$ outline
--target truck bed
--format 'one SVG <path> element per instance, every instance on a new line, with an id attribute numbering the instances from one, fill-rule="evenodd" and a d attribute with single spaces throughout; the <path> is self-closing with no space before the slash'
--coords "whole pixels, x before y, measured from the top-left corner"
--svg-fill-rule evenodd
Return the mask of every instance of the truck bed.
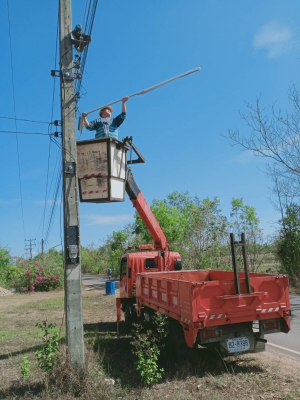
<path id="1" fill-rule="evenodd" d="M 244 272 L 239 272 L 241 294 L 237 296 L 235 286 L 234 273 L 230 271 L 206 270 L 188 270 L 184 271 L 178 271 L 151 273 L 141 273 L 136 275 L 136 289 L 137 311 L 140 315 L 143 307 L 148 307 L 153 310 L 161 312 L 180 322 L 183 328 L 187 344 L 192 348 L 199 330 L 209 327 L 276 318 L 284 318 L 287 333 L 290 327 L 290 305 L 288 289 L 289 281 L 287 275 L 250 273 L 250 279 L 251 293 L 247 293 L 245 276 Z"/>

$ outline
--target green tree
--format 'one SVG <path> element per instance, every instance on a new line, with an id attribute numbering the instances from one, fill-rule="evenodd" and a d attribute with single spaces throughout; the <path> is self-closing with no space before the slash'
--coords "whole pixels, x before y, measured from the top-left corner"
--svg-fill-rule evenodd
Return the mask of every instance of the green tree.
<path id="1" fill-rule="evenodd" d="M 0 247 L 0 269 L 5 268 L 9 265 L 11 256 L 10 255 L 9 251 L 1 246 Z"/>
<path id="2" fill-rule="evenodd" d="M 183 233 L 184 226 L 184 222 L 182 210 L 171 203 L 169 195 L 166 200 L 154 200 L 152 205 L 150 207 L 154 215 L 158 221 L 163 231 L 167 238 L 168 242 L 171 246 L 175 245 Z M 131 226 L 135 234 L 139 234 L 141 239 L 143 243 L 152 243 L 152 238 L 149 232 L 138 213 L 136 211 L 135 216 L 135 222 Z"/>
<path id="3" fill-rule="evenodd" d="M 83 273 L 92 273 L 96 274 L 104 272 L 107 256 L 106 255 L 105 246 L 101 246 L 97 248 L 93 242 L 91 244 L 81 247 L 81 267 Z"/>
<path id="4" fill-rule="evenodd" d="M 1 246 L 0 247 L 0 281 L 2 285 L 6 286 L 8 282 L 9 278 L 9 266 L 11 257 L 9 251 Z"/>
<path id="5" fill-rule="evenodd" d="M 218 198 L 211 199 L 207 198 L 201 200 L 196 196 L 189 207 L 189 214 L 187 226 L 185 230 L 184 241 L 184 251 L 186 262 L 188 268 L 220 268 L 224 267 L 224 249 L 226 252 L 226 232 L 227 222 L 226 218 L 222 215 L 220 207 L 220 202 Z"/>
<path id="6" fill-rule="evenodd" d="M 248 261 L 249 268 L 251 272 L 256 272 L 263 263 L 270 248 L 264 235 L 262 230 L 259 226 L 259 222 L 260 222 L 254 207 L 244 204 L 243 198 L 233 198 L 231 202 L 231 208 L 229 228 L 230 232 L 235 233 L 235 240 L 240 240 L 241 233 L 245 233 L 246 243 L 247 247 Z"/>
<path id="7" fill-rule="evenodd" d="M 282 272 L 288 274 L 291 280 L 295 283 L 299 282 L 300 276 L 300 205 L 292 204 L 286 208 L 286 212 L 282 222 L 282 228 L 280 232 L 280 235 L 277 241 L 277 255 L 281 263 L 282 267 Z"/>

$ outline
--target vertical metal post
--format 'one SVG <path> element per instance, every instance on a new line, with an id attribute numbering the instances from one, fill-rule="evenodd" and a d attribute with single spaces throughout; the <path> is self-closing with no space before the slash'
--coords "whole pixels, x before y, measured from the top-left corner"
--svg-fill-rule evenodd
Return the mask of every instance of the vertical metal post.
<path id="1" fill-rule="evenodd" d="M 250 282 L 249 271 L 247 255 L 245 238 L 245 234 L 243 233 L 242 232 L 241 237 L 242 249 L 244 266 L 245 276 L 246 279 L 247 293 L 251 294 L 251 287 Z"/>
<path id="2" fill-rule="evenodd" d="M 71 0 L 60 0 L 60 69 L 62 140 L 63 192 L 64 222 L 64 253 L 65 275 L 65 301 L 66 339 L 72 364 L 80 370 L 84 363 L 84 344 L 82 310 L 81 277 L 79 225 L 79 219 L 76 166 L 77 162 L 75 123 L 75 109 L 74 86 L 73 59 L 71 37 L 72 26 L 71 7 Z"/>
<path id="3" fill-rule="evenodd" d="M 237 294 L 239 295 L 241 293 L 240 290 L 240 284 L 238 274 L 238 269 L 236 257 L 235 247 L 234 234 L 232 233 L 230 233 L 231 249 L 232 256 L 233 270 L 235 279 L 236 293 Z"/>

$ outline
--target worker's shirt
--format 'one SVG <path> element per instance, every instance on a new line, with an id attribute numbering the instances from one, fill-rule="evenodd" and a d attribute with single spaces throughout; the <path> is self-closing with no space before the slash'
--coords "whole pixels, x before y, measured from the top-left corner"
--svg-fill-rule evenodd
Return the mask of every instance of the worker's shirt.
<path id="1" fill-rule="evenodd" d="M 96 130 L 95 138 L 103 138 L 109 136 L 118 139 L 118 128 L 124 121 L 126 117 L 126 113 L 122 113 L 117 116 L 114 118 L 110 118 L 110 120 L 104 122 L 101 118 L 91 121 L 86 129 L 91 130 L 89 131 Z"/>

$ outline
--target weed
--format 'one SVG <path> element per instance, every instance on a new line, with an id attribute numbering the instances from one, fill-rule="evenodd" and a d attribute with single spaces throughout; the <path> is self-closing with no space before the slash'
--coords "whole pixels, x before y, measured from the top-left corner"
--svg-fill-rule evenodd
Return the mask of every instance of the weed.
<path id="1" fill-rule="evenodd" d="M 43 345 L 41 350 L 35 351 L 35 355 L 37 359 L 40 369 L 46 372 L 51 372 L 53 368 L 56 364 L 58 360 L 60 348 L 59 349 L 60 339 L 60 335 L 59 331 L 56 327 L 56 325 L 51 323 L 47 325 L 47 321 L 43 321 L 42 323 L 37 323 L 36 326 L 42 330 L 44 334 L 43 337 Z"/>
<path id="2" fill-rule="evenodd" d="M 27 356 L 23 356 L 21 359 L 20 365 L 21 373 L 23 380 L 25 380 L 29 378 L 30 372 L 30 362 Z"/>
<path id="3" fill-rule="evenodd" d="M 155 330 L 145 330 L 142 324 L 133 324 L 136 329 L 133 333 L 133 339 L 131 343 L 133 347 L 132 353 L 137 356 L 136 367 L 140 374 L 143 383 L 149 386 L 155 383 L 160 379 L 161 379 L 164 373 L 164 369 L 158 367 L 158 360 L 160 353 L 160 349 L 162 346 L 162 339 L 166 336 L 165 323 L 165 319 L 163 315 L 159 313 L 156 313 L 153 319 L 152 318 Z"/>

